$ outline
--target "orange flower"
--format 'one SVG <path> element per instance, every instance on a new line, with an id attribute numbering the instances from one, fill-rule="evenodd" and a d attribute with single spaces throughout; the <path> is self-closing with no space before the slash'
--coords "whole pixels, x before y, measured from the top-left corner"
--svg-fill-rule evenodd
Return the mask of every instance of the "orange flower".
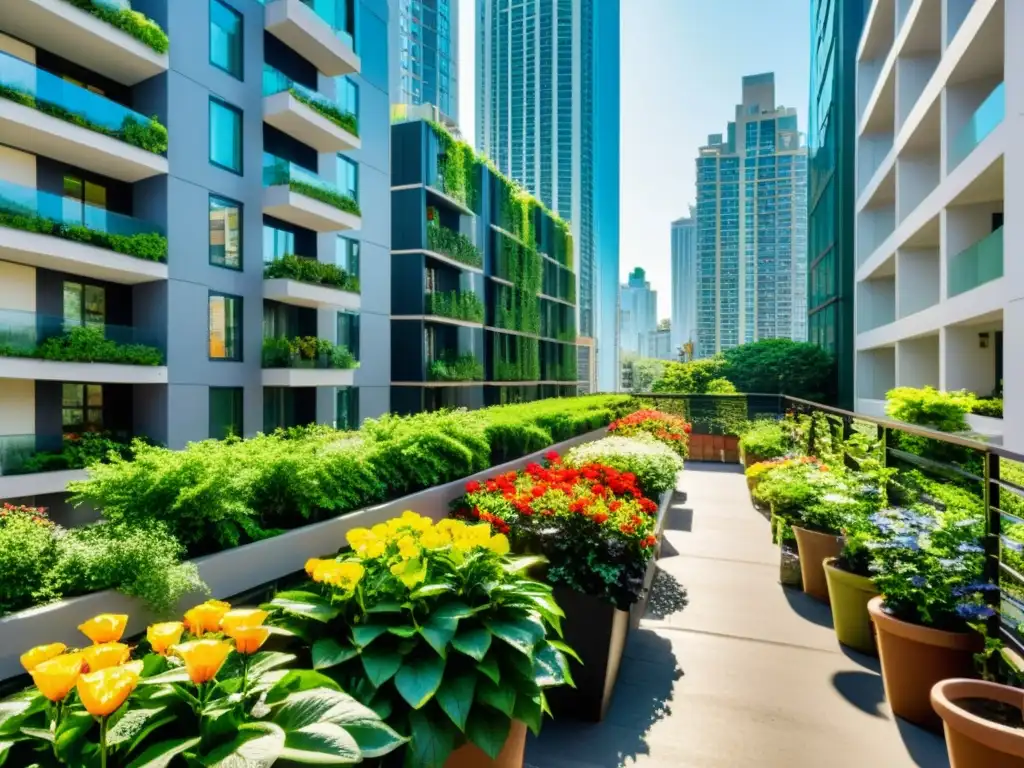
<path id="1" fill-rule="evenodd" d="M 231 638 L 235 641 L 235 647 L 238 652 L 245 655 L 253 654 L 264 644 L 270 635 L 270 630 L 266 627 L 258 626 L 256 627 L 239 627 L 228 633 Z"/>
<path id="2" fill-rule="evenodd" d="M 209 600 L 187 611 L 184 618 L 185 624 L 192 634 L 199 636 L 207 632 L 219 632 L 221 619 L 231 608 L 230 604 L 222 601 L 214 600 Z"/>
<path id="3" fill-rule="evenodd" d="M 93 643 L 97 644 L 117 642 L 122 638 L 129 616 L 117 614 L 99 614 L 78 627 Z"/>
<path id="4" fill-rule="evenodd" d="M 82 654 L 88 666 L 89 672 L 94 672 L 108 668 L 119 666 L 128 661 L 130 650 L 126 644 L 111 642 L 91 646 L 83 650 Z"/>
<path id="5" fill-rule="evenodd" d="M 81 675 L 77 683 L 77 690 L 81 701 L 86 710 L 95 717 L 106 717 L 114 713 L 126 700 L 138 684 L 143 662 L 136 662 L 121 667 L 109 668 Z"/>
<path id="6" fill-rule="evenodd" d="M 83 668 L 84 660 L 82 653 L 72 653 L 58 656 L 50 660 L 37 664 L 30 672 L 36 686 L 43 695 L 51 701 L 56 702 L 63 700 L 75 685 Z"/>
<path id="7" fill-rule="evenodd" d="M 225 641 L 209 639 L 193 641 L 176 646 L 175 651 L 182 658 L 191 681 L 196 684 L 201 684 L 213 679 L 219 671 L 233 647 Z"/>
<path id="8" fill-rule="evenodd" d="M 147 638 L 153 651 L 158 654 L 162 654 L 166 653 L 168 649 L 179 641 L 184 630 L 184 626 L 182 622 L 164 622 L 151 625 L 147 630 Z"/>
<path id="9" fill-rule="evenodd" d="M 30 672 L 39 664 L 47 661 L 60 655 L 66 650 L 66 646 L 62 643 L 53 643 L 46 645 L 41 645 L 33 648 L 21 655 L 20 660 L 26 671 Z"/>
<path id="10" fill-rule="evenodd" d="M 224 614 L 221 620 L 221 628 L 226 635 L 233 636 L 232 632 L 237 629 L 257 627 L 261 625 L 268 616 L 268 612 L 260 609 L 233 609 Z"/>

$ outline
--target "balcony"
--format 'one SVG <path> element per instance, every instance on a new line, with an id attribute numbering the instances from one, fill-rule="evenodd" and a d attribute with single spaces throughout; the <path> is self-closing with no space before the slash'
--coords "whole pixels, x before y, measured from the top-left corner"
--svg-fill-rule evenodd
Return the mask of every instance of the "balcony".
<path id="1" fill-rule="evenodd" d="M 335 345 L 327 340 L 314 337 L 304 337 L 288 338 L 276 337 L 263 339 L 262 363 L 263 367 L 262 384 L 269 387 L 308 387 L 329 386 L 333 387 L 352 386 L 354 378 L 354 371 L 360 364 L 344 345 Z"/>
<path id="2" fill-rule="evenodd" d="M 167 240 L 157 225 L 128 216 L 72 201 L 58 195 L 0 180 L 0 226 L 4 235 L 0 240 L 0 260 L 122 284 L 133 284 L 167 279 Z"/>
<path id="3" fill-rule="evenodd" d="M 118 82 L 131 86 L 168 70 L 167 39 L 162 30 L 152 21 L 139 22 L 136 16 L 135 34 L 124 31 L 95 13 L 80 9 L 65 0 L 4 0 L 4 31 L 40 47 L 56 52 L 72 61 Z M 105 15 L 109 17 L 131 7 L 127 0 L 108 0 L 107 5 L 112 7 Z"/>
<path id="4" fill-rule="evenodd" d="M 0 51 L 0 144 L 5 144 L 127 182 L 135 182 L 168 172 L 168 161 L 162 154 L 167 150 L 167 133 L 165 128 L 155 121 L 106 98 L 42 70 L 16 57 Z"/>
<path id="5" fill-rule="evenodd" d="M 360 58 L 355 54 L 353 37 L 345 30 L 349 25 L 346 19 L 348 4 L 339 0 L 267 0 L 265 12 L 265 29 L 312 63 L 325 75 L 333 77 L 359 72 L 361 68 Z"/>
<path id="6" fill-rule="evenodd" d="M 263 167 L 263 213 L 320 233 L 361 228 L 361 221 L 358 203 L 335 186 L 323 180 L 314 173 L 295 164 L 265 153 Z"/>
<path id="7" fill-rule="evenodd" d="M 950 142 L 948 153 L 948 169 L 946 173 L 951 172 L 963 162 L 983 140 L 1001 124 L 1005 116 L 1005 85 L 1001 82 L 975 111 L 964 127 Z"/>
<path id="8" fill-rule="evenodd" d="M 322 153 L 336 153 L 359 149 L 361 145 L 356 115 L 345 110 L 337 103 L 319 93 L 293 81 L 277 70 L 264 64 L 263 81 L 263 113 L 265 122 Z"/>
<path id="9" fill-rule="evenodd" d="M 0 500 L 65 492 L 68 482 L 86 479 L 85 465 L 105 456 L 107 450 L 114 448 L 127 454 L 127 446 L 105 433 L 87 433 L 78 434 L 40 433 L 17 435 L 0 435 Z"/>
<path id="10" fill-rule="evenodd" d="M 950 259 L 948 278 L 948 297 L 953 297 L 1003 276 L 1003 227 L 1000 227 L 986 237 Z"/>
<path id="11" fill-rule="evenodd" d="M 86 327 L 67 324 L 63 317 L 16 310 L 0 309 L 0 378 L 82 382 L 89 383 L 167 384 L 167 371 L 161 346 L 155 337 L 133 327 L 106 324 Z"/>
<path id="12" fill-rule="evenodd" d="M 351 274 L 334 264 L 320 262 L 314 259 L 288 255 L 266 264 L 264 268 L 264 298 L 295 306 L 311 308 L 337 309 L 353 311 L 361 308 L 358 274 Z"/>

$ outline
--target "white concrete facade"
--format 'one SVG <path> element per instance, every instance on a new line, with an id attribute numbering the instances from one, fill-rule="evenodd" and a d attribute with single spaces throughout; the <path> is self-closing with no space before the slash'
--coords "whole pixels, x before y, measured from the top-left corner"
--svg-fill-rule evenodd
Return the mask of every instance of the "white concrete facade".
<path id="1" fill-rule="evenodd" d="M 1024 413 L 1024 359 L 1002 352 L 1015 350 L 1014 328 L 1024 328 L 1024 265 L 1014 258 L 1014 245 L 1024 236 L 1021 224 L 1005 210 L 1024 210 L 1024 144 L 1011 139 L 1024 129 L 1024 51 L 1014 43 L 1024 31 L 1024 4 L 1008 0 L 873 0 L 860 44 L 857 65 L 856 338 L 855 385 L 858 410 L 874 412 L 888 390 L 898 386 L 931 386 L 945 390 L 967 389 L 986 397 L 1002 386 L 1005 393 L 1004 445 L 1024 451 Z"/>

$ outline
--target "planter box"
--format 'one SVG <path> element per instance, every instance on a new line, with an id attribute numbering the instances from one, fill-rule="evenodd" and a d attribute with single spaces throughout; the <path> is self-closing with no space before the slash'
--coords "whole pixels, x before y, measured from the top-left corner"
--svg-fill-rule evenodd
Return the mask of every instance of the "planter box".
<path id="1" fill-rule="evenodd" d="M 279 536 L 199 558 L 195 562 L 213 597 L 222 599 L 241 594 L 301 571 L 309 558 L 332 555 L 347 546 L 345 535 L 351 528 L 371 526 L 397 516 L 410 509 L 435 520 L 446 518 L 451 502 L 463 495 L 466 483 L 471 480 L 483 480 L 494 475 L 523 468 L 530 462 L 540 462 L 547 451 L 554 450 L 561 454 L 579 444 L 600 439 L 606 435 L 608 428 L 601 428 L 462 479 L 428 489 L 371 507 L 346 513 L 335 518 L 289 531 Z M 129 615 L 126 638 L 142 633 L 148 624 L 156 619 L 140 601 L 112 590 L 108 590 L 29 609 L 0 618 L 0 680 L 23 673 L 18 657 L 25 650 L 44 643 L 63 642 L 71 646 L 81 645 L 85 640 L 76 627 L 99 612 L 124 613 Z M 181 611 L 204 598 L 196 594 L 182 601 Z"/>
<path id="2" fill-rule="evenodd" d="M 735 436 L 721 435 L 707 435 L 691 434 L 689 442 L 689 460 L 704 461 L 717 461 L 725 463 L 739 463 L 739 438 Z"/>
<path id="3" fill-rule="evenodd" d="M 664 527 L 666 522 L 667 514 L 669 508 L 673 497 L 673 491 L 669 490 L 662 493 L 659 502 L 659 506 L 654 535 L 658 538 L 655 547 L 655 552 L 654 559 L 660 559 L 662 549 L 664 534 Z"/>

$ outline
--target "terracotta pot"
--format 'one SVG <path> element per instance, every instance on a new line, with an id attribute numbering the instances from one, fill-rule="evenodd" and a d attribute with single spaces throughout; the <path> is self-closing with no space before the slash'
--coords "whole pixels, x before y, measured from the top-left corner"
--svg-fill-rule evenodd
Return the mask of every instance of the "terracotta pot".
<path id="1" fill-rule="evenodd" d="M 974 668 L 973 654 L 981 650 L 981 636 L 973 632 L 951 632 L 925 627 L 896 619 L 883 610 L 881 597 L 875 597 L 868 602 L 868 611 L 876 629 L 885 692 L 894 714 L 911 722 L 936 731 L 941 728 L 941 720 L 931 706 L 930 691 L 935 684 L 945 679 L 971 677 Z"/>
<path id="2" fill-rule="evenodd" d="M 870 578 L 845 571 L 834 566 L 835 558 L 828 558 L 823 564 L 833 616 L 834 628 L 838 641 L 844 645 L 867 654 L 877 654 L 876 645 L 872 630 L 871 620 L 867 608 L 868 602 L 879 594 Z"/>
<path id="3" fill-rule="evenodd" d="M 842 549 L 842 537 L 815 532 L 795 526 L 791 526 L 797 539 L 804 593 L 824 602 L 829 602 L 829 594 L 823 564 L 825 559 L 838 557 Z"/>
<path id="4" fill-rule="evenodd" d="M 1024 730 L 1008 727 L 976 716 L 959 707 L 956 701 L 968 698 L 980 698 L 1024 708 L 1024 691 L 995 683 L 965 679 L 949 679 L 938 683 L 931 689 L 931 703 L 943 722 L 951 768 L 1022 768 L 1024 764 Z"/>
<path id="5" fill-rule="evenodd" d="M 513 720 L 507 740 L 497 759 L 492 759 L 476 745 L 468 743 L 454 751 L 444 763 L 444 768 L 522 768 L 524 762 L 525 746 L 527 729 L 524 723 Z"/>

